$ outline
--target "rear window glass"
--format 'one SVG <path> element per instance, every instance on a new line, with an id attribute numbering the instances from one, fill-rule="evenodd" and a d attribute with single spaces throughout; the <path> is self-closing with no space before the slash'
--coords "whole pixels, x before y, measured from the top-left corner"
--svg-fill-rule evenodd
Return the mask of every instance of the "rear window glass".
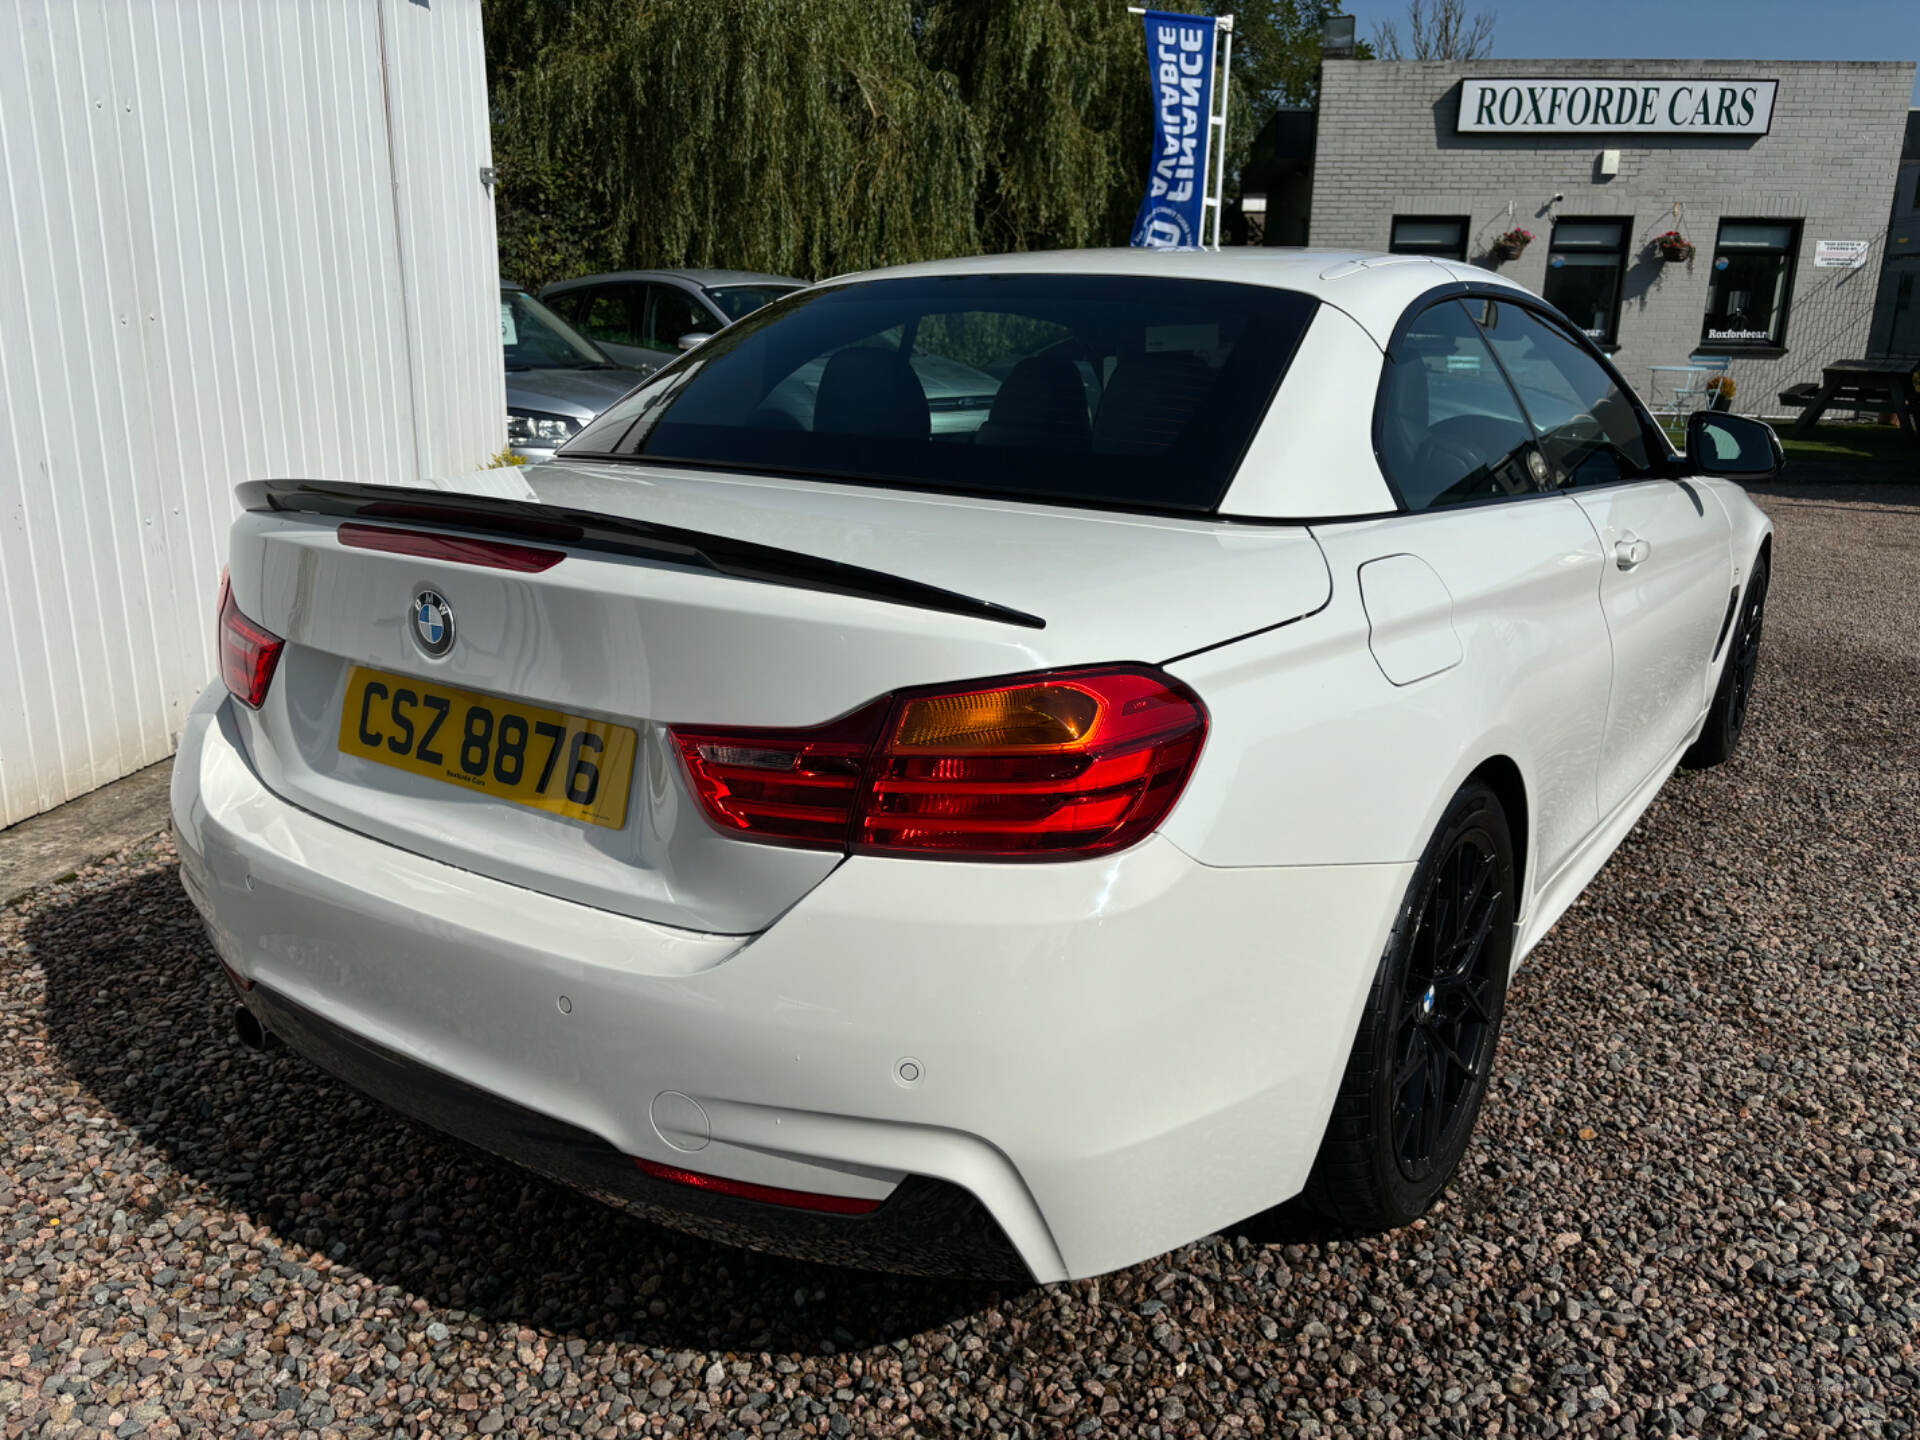
<path id="1" fill-rule="evenodd" d="M 681 359 L 603 414 L 565 449 L 571 457 L 597 454 L 943 491 L 1201 512 L 1216 508 L 1316 307 L 1312 297 L 1269 287 L 1153 277 L 985 274 L 879 280 L 805 292 L 757 311 Z"/>

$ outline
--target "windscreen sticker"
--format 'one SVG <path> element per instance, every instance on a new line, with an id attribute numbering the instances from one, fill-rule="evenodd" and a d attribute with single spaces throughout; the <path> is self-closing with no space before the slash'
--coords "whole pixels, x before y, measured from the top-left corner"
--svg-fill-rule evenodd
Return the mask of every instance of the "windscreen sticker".
<path id="1" fill-rule="evenodd" d="M 503 302 L 500 307 L 502 342 L 504 346 L 512 346 L 517 344 L 517 334 L 511 304 Z"/>

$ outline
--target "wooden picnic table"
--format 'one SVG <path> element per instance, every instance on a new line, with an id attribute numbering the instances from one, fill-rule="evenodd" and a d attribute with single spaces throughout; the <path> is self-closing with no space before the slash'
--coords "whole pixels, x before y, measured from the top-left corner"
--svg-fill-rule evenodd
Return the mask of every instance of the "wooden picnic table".
<path id="1" fill-rule="evenodd" d="M 1791 428 L 1796 431 L 1810 431 L 1829 407 L 1837 404 L 1844 409 L 1892 413 L 1895 423 L 1920 442 L 1920 368 L 1912 359 L 1900 360 L 1842 360 L 1823 367 L 1823 381 Z"/>

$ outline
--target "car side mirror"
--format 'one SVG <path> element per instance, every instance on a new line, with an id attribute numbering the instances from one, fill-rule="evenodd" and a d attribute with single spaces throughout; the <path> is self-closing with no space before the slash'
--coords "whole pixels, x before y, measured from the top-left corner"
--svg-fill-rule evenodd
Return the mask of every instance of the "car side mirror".
<path id="1" fill-rule="evenodd" d="M 1784 448 L 1772 427 L 1759 420 L 1722 412 L 1696 411 L 1689 416 L 1686 435 L 1686 456 L 1690 469 L 1699 473 L 1749 482 L 1776 478 L 1786 467 Z"/>
<path id="2" fill-rule="evenodd" d="M 682 335 L 677 342 L 678 348 L 682 351 L 691 351 L 712 338 L 711 332 L 696 331 Z"/>

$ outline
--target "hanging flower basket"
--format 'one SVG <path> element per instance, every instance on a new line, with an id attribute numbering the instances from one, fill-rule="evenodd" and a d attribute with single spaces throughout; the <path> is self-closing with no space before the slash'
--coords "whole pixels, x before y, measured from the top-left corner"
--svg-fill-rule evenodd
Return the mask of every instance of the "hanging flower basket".
<path id="1" fill-rule="evenodd" d="M 1652 240 L 1653 247 L 1664 261 L 1676 263 L 1690 262 L 1694 258 L 1696 246 L 1677 230 L 1663 233 Z"/>
<path id="2" fill-rule="evenodd" d="M 1521 228 L 1516 228 L 1497 236 L 1492 245 L 1492 252 L 1495 258 L 1504 261 L 1508 261 L 1518 258 L 1534 238 L 1531 232 Z"/>

